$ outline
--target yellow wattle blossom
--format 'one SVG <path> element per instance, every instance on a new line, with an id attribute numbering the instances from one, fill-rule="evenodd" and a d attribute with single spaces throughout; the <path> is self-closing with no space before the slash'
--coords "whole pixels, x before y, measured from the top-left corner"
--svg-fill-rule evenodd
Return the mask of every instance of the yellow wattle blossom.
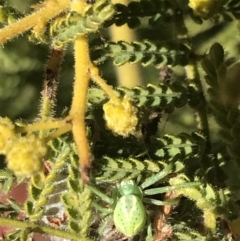
<path id="1" fill-rule="evenodd" d="M 8 118 L 7 117 L 5 118 L 0 117 L 0 154 L 5 154 L 7 145 L 15 136 L 15 127 L 11 120 Z"/>
<path id="2" fill-rule="evenodd" d="M 222 0 L 189 0 L 189 2 L 188 6 L 193 10 L 196 15 L 198 15 L 203 18 L 209 18 L 214 15 L 214 14 L 218 12 L 222 5 Z"/>
<path id="3" fill-rule="evenodd" d="M 47 148 L 44 142 L 33 134 L 31 134 L 26 136 L 17 138 L 14 140 L 12 146 L 9 146 L 9 147 L 6 153 L 7 164 L 9 169 L 13 171 L 16 176 L 31 176 L 31 175 L 39 172 L 42 171 L 43 167 L 43 161 L 42 159 L 47 152 Z"/>
<path id="4" fill-rule="evenodd" d="M 104 118 L 107 126 L 113 133 L 126 137 L 130 135 L 135 133 L 138 122 L 137 112 L 137 108 L 133 106 L 129 98 L 125 96 L 122 101 L 119 101 L 119 103 L 114 102 L 110 100 L 110 101 L 103 105 L 104 114 Z"/>

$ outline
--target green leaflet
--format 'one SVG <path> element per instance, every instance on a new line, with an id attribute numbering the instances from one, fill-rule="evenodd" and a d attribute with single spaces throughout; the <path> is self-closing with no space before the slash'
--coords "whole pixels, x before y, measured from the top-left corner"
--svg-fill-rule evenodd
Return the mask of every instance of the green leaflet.
<path id="1" fill-rule="evenodd" d="M 234 71 L 234 67 L 229 67 L 225 58 L 224 53 L 224 48 L 218 43 L 214 43 L 211 48 L 208 55 L 206 55 L 202 62 L 203 68 L 207 75 L 205 76 L 207 82 L 210 86 L 208 93 L 210 97 L 210 104 L 215 118 L 220 127 L 219 135 L 223 142 L 226 144 L 228 153 L 230 154 L 239 165 L 240 162 L 240 153 L 239 149 L 240 137 L 240 123 L 239 119 L 240 113 L 238 108 L 239 100 L 238 94 L 236 95 L 235 89 L 238 89 L 238 79 L 232 79 L 228 76 Z M 235 64 L 235 69 L 239 67 L 238 64 Z"/>
<path id="2" fill-rule="evenodd" d="M 136 64 L 140 62 L 144 67 L 152 65 L 157 68 L 161 68 L 162 66 L 169 65 L 173 66 L 178 64 L 183 66 L 187 64 L 189 60 L 189 56 L 190 52 L 187 46 L 179 44 L 173 43 L 158 45 L 154 43 L 147 40 L 143 40 L 145 41 L 139 42 L 135 41 L 131 43 L 128 43 L 124 41 L 120 41 L 116 43 L 112 42 L 109 42 L 104 45 L 104 49 L 102 46 L 97 47 L 96 45 L 92 54 L 92 59 L 95 64 L 100 64 L 108 59 L 113 59 L 113 63 L 117 66 L 120 66 L 126 63 Z"/>
<path id="3" fill-rule="evenodd" d="M 169 106 L 174 106 L 179 108 L 187 104 L 189 95 L 188 94 L 188 90 L 183 86 L 179 85 L 175 83 L 176 84 L 167 84 L 169 85 L 161 84 L 156 85 L 154 84 L 149 84 L 146 86 L 138 86 L 131 89 L 124 87 L 119 87 L 115 90 L 118 91 L 121 96 L 125 96 L 126 95 L 133 101 L 136 106 L 141 107 L 146 107 L 150 108 L 157 107 L 163 109 Z M 95 88 L 90 88 L 88 92 L 88 103 L 92 105 L 100 105 L 104 103 L 107 99 L 107 97 L 101 89 Z"/>
<path id="4" fill-rule="evenodd" d="M 105 0 L 100 0 L 90 8 L 88 10 L 83 16 L 75 12 L 72 12 L 65 17 L 65 19 L 63 18 L 58 19 L 50 25 L 50 35 L 53 39 L 53 45 L 57 48 L 61 48 L 65 44 L 73 41 L 78 37 L 92 32 L 96 32 L 102 26 L 104 22 L 112 17 L 114 13 L 114 6 Z"/>
<path id="5" fill-rule="evenodd" d="M 24 15 L 15 8 L 11 7 L 13 6 L 8 6 L 5 2 L 4 4 L 0 3 L 0 22 L 4 24 L 9 24 L 16 21 L 20 18 L 24 16 Z"/>
<path id="6" fill-rule="evenodd" d="M 164 12 L 170 11 L 174 12 L 174 10 L 176 7 L 174 3 L 172 2 L 157 0 L 151 1 L 145 0 L 147 1 L 142 1 L 138 2 L 134 1 L 129 3 L 128 5 L 124 5 L 120 3 L 115 4 L 115 7 L 116 11 L 112 19 L 108 20 L 105 25 L 105 26 L 109 26 L 113 24 L 116 24 L 116 26 L 120 26 L 124 24 L 127 24 L 129 28 L 137 28 L 140 24 L 140 18 L 147 17 L 151 16 L 154 12 L 155 13 L 155 17 L 158 13 L 160 15 L 166 13 Z M 156 18 L 154 17 L 149 19 L 149 24 L 152 26 L 156 26 Z"/>

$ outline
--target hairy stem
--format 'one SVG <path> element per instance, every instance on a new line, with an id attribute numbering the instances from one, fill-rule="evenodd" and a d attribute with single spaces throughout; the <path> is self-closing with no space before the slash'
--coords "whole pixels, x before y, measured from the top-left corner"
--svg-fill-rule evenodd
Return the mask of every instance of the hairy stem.
<path id="1" fill-rule="evenodd" d="M 43 120 L 50 118 L 48 117 L 53 117 L 53 108 L 55 105 L 56 98 L 56 94 L 58 83 L 58 76 L 59 70 L 63 55 L 63 49 L 51 49 L 49 58 L 47 63 L 45 67 L 44 80 L 42 93 L 42 97 L 40 111 L 40 118 Z"/>
<path id="2" fill-rule="evenodd" d="M 90 78 L 88 69 L 90 64 L 89 53 L 89 48 L 87 38 L 84 36 L 78 38 L 75 42 L 75 76 L 74 89 L 71 109 L 70 111 L 70 115 L 72 119 L 72 126 L 73 124 L 72 130 L 73 134 L 77 147 L 80 161 L 80 165 L 82 176 L 83 182 L 88 182 L 89 177 L 88 173 L 91 167 L 91 161 L 90 163 L 91 158 L 90 149 L 88 143 L 85 122 L 85 116 L 86 102 L 88 86 Z"/>
<path id="3" fill-rule="evenodd" d="M 21 133 L 30 132 L 44 130 L 55 129 L 63 127 L 67 125 L 69 125 L 69 120 L 67 117 L 66 119 L 57 121 L 42 122 L 36 123 L 21 127 L 18 127 L 16 128 L 18 133 Z"/>
<path id="4" fill-rule="evenodd" d="M 120 102 L 120 101 L 118 97 L 111 86 L 108 85 L 103 78 L 100 77 L 99 72 L 97 68 L 93 66 L 94 67 L 91 67 L 90 71 L 92 80 L 97 84 L 101 87 L 100 88 L 104 90 L 111 100 L 117 104 Z"/>
<path id="5" fill-rule="evenodd" d="M 70 2 L 70 0 L 60 0 L 56 1 L 52 0 L 49 0 L 45 1 L 45 5 L 46 6 L 28 16 L 1 29 L 0 30 L 0 44 L 4 44 L 4 43 L 20 34 L 25 32 L 34 27 L 40 25 L 44 22 L 44 23 L 49 20 L 55 17 L 69 6 Z"/>
<path id="6" fill-rule="evenodd" d="M 47 63 L 45 69 L 44 78 L 43 89 L 41 93 L 42 96 L 41 101 L 40 112 L 39 114 L 42 121 L 45 121 L 51 119 L 54 115 L 54 108 L 56 100 L 56 95 L 58 84 L 58 74 L 63 55 L 63 49 L 51 49 L 50 55 Z M 39 135 L 40 139 L 46 136 L 48 132 L 46 131 L 40 131 Z"/>

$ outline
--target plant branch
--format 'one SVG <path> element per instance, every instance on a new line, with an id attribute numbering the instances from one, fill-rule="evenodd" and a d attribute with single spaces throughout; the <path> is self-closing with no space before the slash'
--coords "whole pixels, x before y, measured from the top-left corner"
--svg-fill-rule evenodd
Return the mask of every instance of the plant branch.
<path id="1" fill-rule="evenodd" d="M 69 123 L 67 123 L 71 120 L 69 118 L 65 118 L 64 120 L 55 121 L 43 122 L 36 123 L 21 127 L 17 127 L 17 132 L 20 133 L 30 132 L 44 130 L 55 129 L 63 127 L 67 125 L 69 125 Z"/>
<path id="2" fill-rule="evenodd" d="M 117 104 L 119 104 L 121 102 L 118 97 L 116 93 L 113 90 L 111 86 L 107 85 L 107 84 L 104 79 L 100 77 L 99 72 L 99 71 L 96 67 L 92 66 L 90 69 L 90 71 L 91 77 L 94 82 L 100 86 L 100 88 L 104 90 L 107 95 L 108 95 L 111 100 Z"/>
<path id="3" fill-rule="evenodd" d="M 198 94 L 202 96 L 202 98 L 201 102 L 199 106 L 195 107 L 195 117 L 198 127 L 199 130 L 203 131 L 204 135 L 208 138 L 209 138 L 209 128 L 207 115 L 204 97 L 203 96 L 203 90 L 200 81 L 200 79 L 196 65 L 198 64 L 194 63 L 189 63 L 185 68 L 188 81 L 189 85 L 191 86 L 191 85 L 195 87 L 198 93 Z"/>
<path id="4" fill-rule="evenodd" d="M 51 236 L 55 236 L 67 239 L 74 240 L 89 240 L 89 241 L 91 240 L 86 238 L 84 239 L 79 239 L 79 235 L 78 235 L 64 231 L 66 230 L 61 230 L 50 227 L 37 224 L 30 222 L 16 220 L 0 217 L 0 224 L 1 226 L 18 228 L 23 229 L 30 228 L 32 232 L 36 232 L 44 234 L 47 234 Z"/>
<path id="5" fill-rule="evenodd" d="M 91 155 L 87 137 L 85 122 L 85 116 L 87 95 L 88 87 L 90 79 L 89 68 L 91 65 L 89 50 L 88 40 L 86 36 L 81 36 L 76 39 L 74 43 L 75 53 L 75 79 L 73 91 L 72 106 L 71 104 L 70 116 L 72 119 L 72 130 L 75 142 L 76 142 L 79 158 L 79 162 L 81 170 L 81 175 L 82 179 L 86 184 L 89 180 L 89 173 L 91 166 Z M 85 2 L 81 1 L 74 0 L 71 5 L 71 9 L 83 14 Z"/>
<path id="6" fill-rule="evenodd" d="M 0 44 L 4 44 L 4 43 L 20 34 L 25 32 L 36 26 L 40 25 L 51 19 L 55 17 L 63 11 L 69 6 L 70 2 L 70 0 L 48 0 L 44 2 L 45 6 L 39 10 L 24 18 L 5 27 L 1 29 L 0 30 Z"/>

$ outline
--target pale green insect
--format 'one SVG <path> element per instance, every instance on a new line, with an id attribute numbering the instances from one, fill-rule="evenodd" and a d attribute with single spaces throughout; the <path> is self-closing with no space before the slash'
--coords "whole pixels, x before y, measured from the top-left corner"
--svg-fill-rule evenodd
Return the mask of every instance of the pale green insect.
<path id="1" fill-rule="evenodd" d="M 121 233 L 128 237 L 132 237 L 138 234 L 146 226 L 146 223 L 150 225 L 149 219 L 147 213 L 146 208 L 143 203 L 146 203 L 160 206 L 165 205 L 171 205 L 179 203 L 177 200 L 165 201 L 158 200 L 150 198 L 146 198 L 146 196 L 164 193 L 181 188 L 199 186 L 199 182 L 188 182 L 173 186 L 168 186 L 148 189 L 146 190 L 144 189 L 156 183 L 168 175 L 172 170 L 172 166 L 167 164 L 161 172 L 154 175 L 147 179 L 139 186 L 131 180 L 126 181 L 122 181 L 116 188 L 113 192 L 113 198 L 111 198 L 106 195 L 93 186 L 89 186 L 89 189 L 104 201 L 108 203 L 111 206 L 108 208 L 101 207 L 98 203 L 94 202 L 93 203 L 94 208 L 106 214 L 110 214 L 113 216 L 113 220 L 116 227 Z"/>

